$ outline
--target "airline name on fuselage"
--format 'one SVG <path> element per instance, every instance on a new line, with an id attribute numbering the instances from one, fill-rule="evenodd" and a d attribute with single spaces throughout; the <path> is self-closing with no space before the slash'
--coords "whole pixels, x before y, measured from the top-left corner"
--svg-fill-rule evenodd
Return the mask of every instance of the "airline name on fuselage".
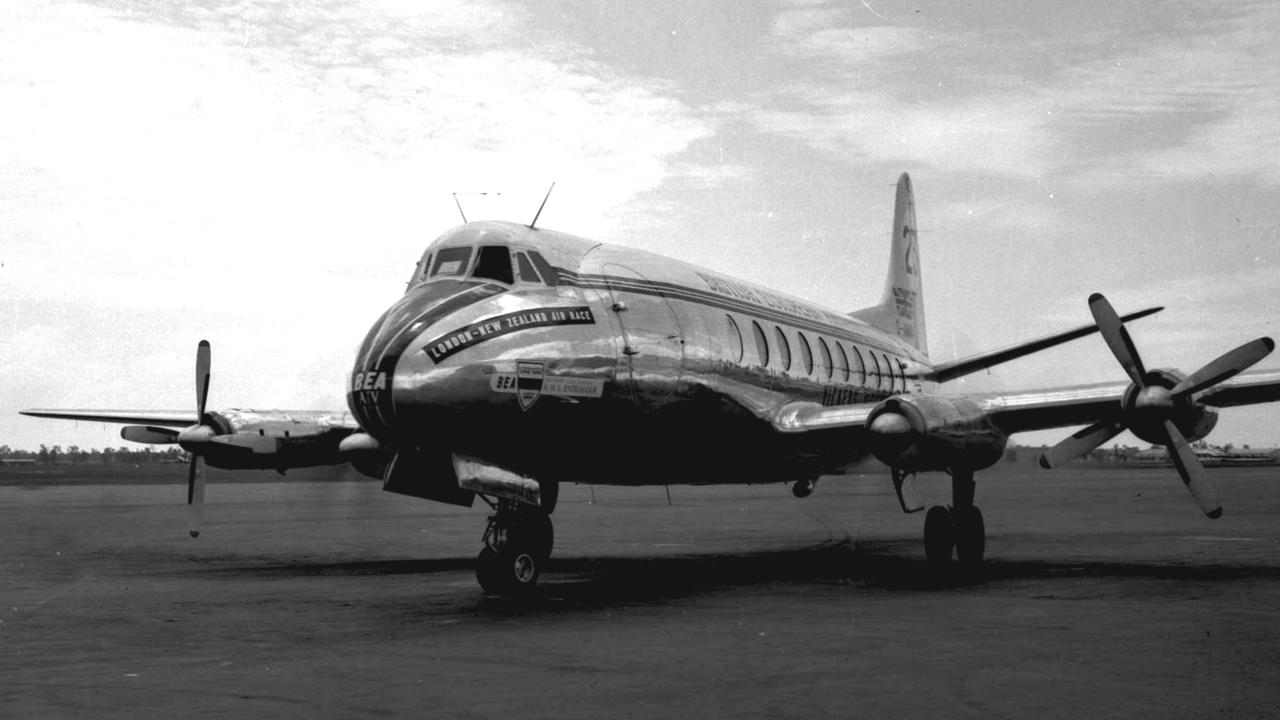
<path id="1" fill-rule="evenodd" d="M 696 273 L 713 292 L 813 320 L 832 322 L 830 314 L 795 301 L 754 288 L 739 282 L 702 273 Z"/>
<path id="2" fill-rule="evenodd" d="M 358 372 L 354 374 L 352 378 L 351 391 L 382 390 L 387 388 L 387 372 L 371 372 Z"/>

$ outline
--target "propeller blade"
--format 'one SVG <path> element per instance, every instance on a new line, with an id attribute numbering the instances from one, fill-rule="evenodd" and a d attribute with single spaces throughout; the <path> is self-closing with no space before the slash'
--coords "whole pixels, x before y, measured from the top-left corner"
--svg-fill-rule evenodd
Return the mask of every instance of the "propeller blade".
<path id="1" fill-rule="evenodd" d="M 1047 469 L 1062 465 L 1095 449 L 1124 430 L 1126 426 L 1120 421 L 1101 421 L 1081 430 L 1061 441 L 1044 453 L 1039 460 L 1040 466 Z"/>
<path id="2" fill-rule="evenodd" d="M 150 426 L 142 426 L 132 425 L 122 428 L 120 435 L 123 439 L 134 442 L 150 444 L 173 444 L 178 442 L 179 431 L 170 428 Z"/>
<path id="3" fill-rule="evenodd" d="M 203 469 L 200 465 L 200 456 L 193 454 L 190 461 L 188 480 L 187 520 L 189 533 L 193 538 L 198 536 L 202 526 L 205 483 L 205 474 Z"/>
<path id="4" fill-rule="evenodd" d="M 210 381 L 211 351 L 209 341 L 201 340 L 198 345 L 196 363 L 196 395 L 199 423 L 204 421 L 205 411 Z"/>
<path id="5" fill-rule="evenodd" d="M 1102 336 L 1115 357 L 1135 384 L 1140 388 L 1145 387 L 1146 370 L 1127 330 L 1114 309 L 1104 296 L 1099 293 L 1093 293 L 1088 300 L 1091 312 Z"/>
<path id="6" fill-rule="evenodd" d="M 1247 369 L 1274 351 L 1275 343 L 1270 337 L 1263 337 L 1240 346 L 1212 361 L 1176 385 L 1171 392 L 1175 399 L 1192 394 L 1221 382 Z"/>
<path id="7" fill-rule="evenodd" d="M 1194 451 L 1171 420 L 1164 420 L 1164 427 L 1169 439 L 1168 450 L 1178 472 L 1201 510 L 1211 519 L 1216 519 L 1222 516 L 1222 509 L 1214 488 L 1208 479 L 1204 468 L 1195 455 Z"/>

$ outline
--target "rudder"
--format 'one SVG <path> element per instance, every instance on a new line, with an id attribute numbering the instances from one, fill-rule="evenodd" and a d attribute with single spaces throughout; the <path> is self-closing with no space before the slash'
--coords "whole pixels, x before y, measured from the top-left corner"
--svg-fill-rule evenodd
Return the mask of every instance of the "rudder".
<path id="1" fill-rule="evenodd" d="M 890 260 L 884 293 L 879 304 L 849 314 L 853 317 L 866 322 L 877 328 L 897 335 L 924 354 L 928 354 L 913 190 L 909 176 L 905 171 L 897 181 Z"/>

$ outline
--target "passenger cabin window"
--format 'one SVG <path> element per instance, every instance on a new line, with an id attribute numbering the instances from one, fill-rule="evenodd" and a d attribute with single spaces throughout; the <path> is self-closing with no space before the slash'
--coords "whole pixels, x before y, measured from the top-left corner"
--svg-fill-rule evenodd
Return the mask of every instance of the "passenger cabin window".
<path id="1" fill-rule="evenodd" d="M 866 373 L 861 353 L 856 346 L 851 346 L 852 353 L 852 368 L 855 383 L 859 385 L 866 385 Z"/>
<path id="2" fill-rule="evenodd" d="M 892 391 L 896 389 L 897 385 L 897 377 L 894 371 L 894 362 L 886 355 L 882 354 L 882 366 L 884 370 L 885 382 L 886 389 Z"/>
<path id="3" fill-rule="evenodd" d="M 780 327 L 775 326 L 775 335 L 779 348 L 779 354 L 782 367 L 784 371 L 790 371 L 792 359 L 789 344 L 783 331 Z"/>
<path id="4" fill-rule="evenodd" d="M 509 249 L 505 246 L 481 246 L 479 249 L 478 258 L 471 277 L 490 279 L 507 284 L 512 284 L 514 280 Z"/>
<path id="5" fill-rule="evenodd" d="M 726 314 L 727 327 L 729 342 L 729 351 L 728 356 L 732 362 L 741 362 L 744 354 L 743 342 L 739 328 L 732 316 Z"/>
<path id="6" fill-rule="evenodd" d="M 872 364 L 869 370 L 869 386 L 879 390 L 882 386 L 883 378 L 879 360 L 874 351 L 868 351 L 868 356 L 871 360 Z"/>
<path id="7" fill-rule="evenodd" d="M 842 382 L 848 382 L 850 379 L 850 369 L 848 359 L 842 345 L 837 340 L 835 347 L 837 352 L 836 356 L 837 368 L 839 372 L 839 376 Z"/>
<path id="8" fill-rule="evenodd" d="M 518 277 L 521 282 L 541 283 L 542 281 L 532 263 L 524 252 L 520 252 L 516 254 Z"/>
<path id="9" fill-rule="evenodd" d="M 804 334 L 798 331 L 797 336 L 801 353 L 802 366 L 806 375 L 811 375 L 813 371 L 813 365 L 814 365 L 812 352 L 808 341 Z"/>
<path id="10" fill-rule="evenodd" d="M 457 247 L 443 249 L 437 253 L 431 271 L 431 278 L 464 275 L 468 268 L 472 249 L 468 247 Z"/>
<path id="11" fill-rule="evenodd" d="M 834 370 L 831 353 L 827 344 L 823 338 L 819 336 L 818 344 L 823 375 L 828 379 L 832 379 Z"/>
<path id="12" fill-rule="evenodd" d="M 760 366 L 767 367 L 769 363 L 769 349 L 765 333 L 757 321 L 752 321 L 754 339 L 756 344 L 757 356 Z"/>

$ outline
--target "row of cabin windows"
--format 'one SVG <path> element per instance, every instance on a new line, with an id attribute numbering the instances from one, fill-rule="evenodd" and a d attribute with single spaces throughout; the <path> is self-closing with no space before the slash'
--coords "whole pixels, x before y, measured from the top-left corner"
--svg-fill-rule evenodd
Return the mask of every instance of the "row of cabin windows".
<path id="1" fill-rule="evenodd" d="M 885 353 L 871 350 L 865 351 L 870 363 L 864 364 L 863 353 L 855 346 L 843 343 L 818 336 L 816 342 L 818 353 L 817 375 L 822 379 L 866 385 L 868 376 L 872 379 L 871 388 L 900 392 L 906 390 L 906 379 L 902 367 Z M 773 331 L 777 363 L 784 372 L 790 372 L 793 365 L 792 349 L 786 331 L 775 324 Z M 807 377 L 815 374 L 815 359 L 809 337 L 801 330 L 794 333 L 799 351 L 799 370 Z M 745 355 L 744 342 L 738 324 L 731 315 L 726 315 L 729 343 L 729 357 L 733 361 L 741 364 Z M 770 367 L 771 347 L 768 336 L 759 322 L 751 321 L 757 359 L 761 367 Z"/>

